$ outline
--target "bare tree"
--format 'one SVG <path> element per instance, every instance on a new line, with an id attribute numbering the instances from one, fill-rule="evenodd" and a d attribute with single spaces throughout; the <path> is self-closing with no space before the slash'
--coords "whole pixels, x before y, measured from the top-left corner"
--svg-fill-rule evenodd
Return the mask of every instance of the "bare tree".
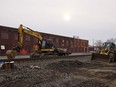
<path id="1" fill-rule="evenodd" d="M 102 47 L 103 45 L 103 42 L 100 40 L 96 40 L 96 42 L 94 43 L 97 49 L 98 47 L 99 51 Z"/>
<path id="2" fill-rule="evenodd" d="M 116 38 L 109 38 L 111 39 L 107 39 L 107 43 L 108 42 L 116 43 Z"/>

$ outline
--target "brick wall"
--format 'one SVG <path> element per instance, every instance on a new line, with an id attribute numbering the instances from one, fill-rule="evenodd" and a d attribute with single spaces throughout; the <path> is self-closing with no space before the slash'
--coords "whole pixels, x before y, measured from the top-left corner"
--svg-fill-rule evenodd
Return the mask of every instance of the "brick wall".
<path id="1" fill-rule="evenodd" d="M 88 40 L 79 39 L 70 37 L 63 36 L 52 34 L 51 34 L 40 32 L 40 34 L 44 37 L 42 38 L 51 39 L 57 47 L 61 48 L 65 48 L 70 52 L 88 52 Z M 3 26 L 0 26 L 0 55 L 5 55 L 6 51 L 6 50 L 11 49 L 15 46 L 17 45 L 18 41 L 18 33 L 16 28 L 7 27 Z M 32 47 L 37 41 L 37 39 L 27 34 L 24 34 L 24 40 L 23 49 L 29 50 L 28 51 L 28 52 L 32 52 Z"/>

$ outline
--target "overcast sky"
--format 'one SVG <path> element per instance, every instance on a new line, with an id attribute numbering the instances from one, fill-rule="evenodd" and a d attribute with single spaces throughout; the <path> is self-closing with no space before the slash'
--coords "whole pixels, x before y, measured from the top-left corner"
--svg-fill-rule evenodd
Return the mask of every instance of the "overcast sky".
<path id="1" fill-rule="evenodd" d="M 94 41 L 99 40 L 105 41 L 110 38 L 116 38 L 116 0 L 0 0 L 0 25 L 17 28 L 20 24 L 22 24 L 26 26 L 32 28 L 30 29 L 36 30 L 40 32 L 50 33 L 60 35 L 72 37 L 75 36 L 79 36 L 79 38 L 89 40 L 90 44 L 92 44 L 94 39 Z"/>

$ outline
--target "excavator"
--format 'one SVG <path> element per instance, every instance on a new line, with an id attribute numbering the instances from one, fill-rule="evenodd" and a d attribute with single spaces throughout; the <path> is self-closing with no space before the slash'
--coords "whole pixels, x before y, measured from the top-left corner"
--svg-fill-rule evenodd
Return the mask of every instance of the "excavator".
<path id="1" fill-rule="evenodd" d="M 38 43 L 33 46 L 33 53 L 30 54 L 30 56 L 31 58 L 44 56 L 45 55 L 52 55 L 61 56 L 65 56 L 70 54 L 72 54 L 66 51 L 66 50 L 61 48 L 57 48 L 50 39 L 43 39 L 43 38 L 40 33 L 29 28 L 24 26 L 21 24 L 18 29 L 18 44 L 10 50 L 8 50 L 6 51 L 6 55 L 8 59 L 15 59 L 15 57 L 17 54 L 18 53 L 19 53 L 23 46 L 23 38 L 25 37 L 23 37 L 25 33 L 36 38 L 37 40 L 38 38 Z"/>
<path id="2" fill-rule="evenodd" d="M 114 43 L 110 42 L 104 42 L 103 46 L 100 48 L 102 49 L 96 52 L 93 52 L 92 55 L 91 60 L 100 60 L 100 61 L 104 60 L 110 63 L 112 62 L 116 62 L 116 45 Z"/>

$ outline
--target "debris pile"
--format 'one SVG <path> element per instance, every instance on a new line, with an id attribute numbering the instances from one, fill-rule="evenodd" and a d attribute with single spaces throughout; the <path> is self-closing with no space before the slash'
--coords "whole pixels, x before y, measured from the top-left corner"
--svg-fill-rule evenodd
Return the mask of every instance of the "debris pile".
<path id="1" fill-rule="evenodd" d="M 67 72 L 68 71 L 72 71 L 76 69 L 74 68 L 80 68 L 83 64 L 83 63 L 77 60 L 73 61 L 69 60 L 65 61 L 64 60 L 56 62 L 55 62 L 47 65 L 46 68 L 48 69 L 52 69 L 62 71 L 66 71 Z"/>
<path id="2" fill-rule="evenodd" d="M 13 69 L 1 69 L 0 72 L 0 87 L 38 87 L 115 87 L 116 85 L 116 74 L 115 70 L 116 64 L 111 65 L 92 62 L 85 62 L 81 61 L 82 58 L 79 59 L 81 60 L 70 59 L 66 60 L 62 59 L 54 60 L 49 60 L 35 61 L 15 63 L 15 64 L 17 67 Z M 84 59 L 87 61 L 88 61 L 86 58 Z M 1 64 L 3 64 L 2 62 Z"/>

